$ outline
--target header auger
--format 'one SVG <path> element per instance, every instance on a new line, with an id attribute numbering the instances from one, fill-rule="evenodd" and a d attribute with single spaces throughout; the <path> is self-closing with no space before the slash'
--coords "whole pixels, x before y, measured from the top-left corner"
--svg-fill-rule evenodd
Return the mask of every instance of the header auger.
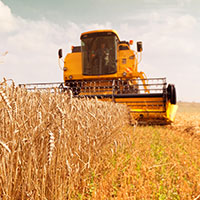
<path id="1" fill-rule="evenodd" d="M 171 84 L 167 85 L 165 78 L 147 78 L 144 72 L 138 72 L 138 66 L 141 59 L 141 52 L 143 51 L 142 42 L 137 42 L 137 50 L 132 50 L 130 47 L 134 41 L 121 41 L 114 30 L 96 30 L 82 33 L 80 37 L 81 41 L 81 46 L 72 46 L 72 53 L 68 53 L 64 59 L 63 75 L 64 83 L 59 84 L 62 90 L 70 90 L 74 97 L 82 97 L 97 98 L 104 101 L 112 101 L 118 103 L 126 104 L 130 109 L 130 115 L 140 123 L 155 124 L 169 124 L 174 121 L 177 108 L 176 101 L 176 93 L 175 86 Z M 60 48 L 58 52 L 59 59 L 62 59 L 62 51 Z"/>

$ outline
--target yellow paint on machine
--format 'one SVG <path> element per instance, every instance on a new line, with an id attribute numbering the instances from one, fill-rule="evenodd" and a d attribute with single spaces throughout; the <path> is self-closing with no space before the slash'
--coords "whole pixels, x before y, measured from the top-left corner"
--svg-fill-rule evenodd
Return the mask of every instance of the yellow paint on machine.
<path id="1" fill-rule="evenodd" d="M 175 116 L 178 108 L 178 105 L 174 105 L 169 102 L 168 102 L 167 106 L 166 117 L 168 119 L 172 122 L 175 120 Z"/>
<path id="2" fill-rule="evenodd" d="M 67 54 L 64 60 L 63 75 L 65 86 L 71 90 L 74 95 L 87 96 L 95 96 L 103 101 L 112 101 L 116 103 L 120 103 L 125 104 L 129 107 L 132 118 L 144 122 L 157 123 L 170 123 L 174 121 L 177 109 L 175 93 L 175 87 L 171 85 L 167 87 L 165 82 L 161 87 L 162 92 L 158 95 L 150 88 L 153 84 L 159 87 L 161 83 L 149 83 L 151 79 L 147 79 L 145 73 L 138 70 L 138 66 L 142 58 L 141 53 L 143 49 L 141 41 L 137 42 L 137 50 L 132 50 L 131 47 L 133 41 L 120 41 L 118 34 L 114 30 L 108 29 L 110 30 L 93 30 L 82 33 L 80 37 L 81 41 L 81 46 L 73 47 L 72 52 Z M 101 47 L 104 56 L 100 53 Z M 127 87 L 127 91 L 122 91 Z M 127 99 L 127 93 L 129 97 Z"/>

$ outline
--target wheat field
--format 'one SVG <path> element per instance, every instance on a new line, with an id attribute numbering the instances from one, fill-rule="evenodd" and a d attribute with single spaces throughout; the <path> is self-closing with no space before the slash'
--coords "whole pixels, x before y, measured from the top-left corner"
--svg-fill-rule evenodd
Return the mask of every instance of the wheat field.
<path id="1" fill-rule="evenodd" d="M 10 86 L 5 81 L 0 84 L 0 200 L 23 200 L 27 199 L 36 200 L 93 199 L 156 199 L 160 200 L 169 199 L 192 199 L 196 200 L 200 198 L 200 108 L 198 103 L 193 110 L 190 105 L 180 104 L 175 123 L 170 126 L 135 126 L 130 126 L 129 110 L 125 106 L 112 103 L 99 101 L 95 99 L 80 99 L 74 98 L 69 94 L 61 93 L 55 89 L 53 93 L 49 91 L 39 91 L 29 92 L 23 88 L 16 87 L 13 82 Z"/>
<path id="2" fill-rule="evenodd" d="M 179 103 L 179 110 L 177 114 L 175 122 L 171 125 L 167 126 L 147 126 L 137 127 L 131 135 L 132 129 L 130 126 L 124 135 L 125 138 L 127 133 L 130 138 L 130 142 L 119 147 L 116 153 L 107 160 L 106 165 L 106 170 L 101 175 L 94 178 L 92 183 L 94 188 L 91 199 L 112 199 L 155 200 L 200 200 L 200 115 L 200 104 L 184 103 Z"/>
<path id="3" fill-rule="evenodd" d="M 121 127 L 128 123 L 129 119 L 128 113 L 126 107 L 110 103 L 101 102 L 97 100 L 81 99 L 75 99 L 65 94 L 60 94 L 57 90 L 53 93 L 47 91 L 43 92 L 37 91 L 28 93 L 26 89 L 16 87 L 12 85 L 8 87 L 5 82 L 0 89 L 0 151 L 0 197 L 7 200 L 10 199 L 71 199 L 77 192 L 84 193 L 88 175 L 93 168 L 98 174 L 101 169 L 100 161 L 102 161 L 102 157 L 109 152 L 114 151 L 119 141 L 119 135 L 122 132 Z"/>

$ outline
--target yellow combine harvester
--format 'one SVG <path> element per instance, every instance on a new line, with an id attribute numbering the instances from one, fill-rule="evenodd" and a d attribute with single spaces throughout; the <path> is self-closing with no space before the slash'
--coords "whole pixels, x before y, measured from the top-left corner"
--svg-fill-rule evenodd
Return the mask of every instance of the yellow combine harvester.
<path id="1" fill-rule="evenodd" d="M 155 78 L 147 79 L 144 72 L 138 72 L 138 65 L 140 61 L 142 49 L 142 42 L 137 42 L 137 51 L 131 50 L 130 45 L 132 45 L 133 41 L 120 41 L 120 40 L 117 34 L 114 30 L 97 30 L 86 32 L 81 34 L 81 46 L 73 46 L 71 53 L 67 54 L 64 60 L 64 65 L 63 69 L 64 73 L 64 88 L 71 90 L 74 96 L 82 97 L 97 98 L 106 101 L 112 101 L 119 103 L 126 104 L 130 109 L 130 113 L 133 118 L 138 120 L 141 123 L 166 124 L 173 122 L 177 108 L 176 101 L 176 93 L 174 85 L 170 84 L 167 87 L 166 78 Z M 62 50 L 60 49 L 58 53 L 60 59 L 62 56 Z"/>
<path id="2" fill-rule="evenodd" d="M 64 65 L 63 69 L 64 73 L 64 83 L 54 83 L 20 84 L 29 89 L 35 89 L 33 88 L 44 89 L 58 87 L 62 90 L 70 90 L 73 94 L 74 97 L 82 97 L 97 98 L 104 101 L 112 101 L 118 103 L 126 104 L 130 109 L 130 115 L 140 123 L 161 124 L 168 124 L 173 122 L 177 109 L 176 100 L 176 91 L 174 85 L 171 84 L 167 85 L 165 78 L 155 78 L 147 79 L 144 72 L 138 72 L 138 65 L 141 59 L 142 46 L 142 42 L 137 42 L 137 51 L 131 50 L 130 46 L 133 42 L 131 39 L 129 42 L 120 40 L 117 34 L 114 30 L 98 30 L 86 32 L 81 34 L 81 46 L 72 46 L 72 52 L 66 55 L 64 59 Z M 62 50 L 60 49 L 58 53 L 60 60 L 62 57 Z"/>

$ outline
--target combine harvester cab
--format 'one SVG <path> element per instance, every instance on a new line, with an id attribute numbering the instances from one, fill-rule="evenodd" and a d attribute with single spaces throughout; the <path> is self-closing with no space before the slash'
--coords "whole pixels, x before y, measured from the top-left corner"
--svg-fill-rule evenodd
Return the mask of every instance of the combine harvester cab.
<path id="1" fill-rule="evenodd" d="M 82 97 L 97 98 L 104 101 L 112 101 L 118 103 L 126 104 L 130 109 L 130 115 L 140 123 L 151 124 L 169 124 L 174 121 L 177 108 L 176 101 L 176 93 L 175 86 L 171 84 L 167 85 L 166 78 L 146 78 L 145 72 L 138 72 L 138 65 L 141 60 L 142 42 L 137 42 L 137 51 L 132 50 L 130 47 L 133 43 L 132 39 L 129 42 L 120 40 L 117 34 L 114 30 L 97 30 L 86 32 L 81 34 L 81 46 L 76 46 L 72 47 L 72 52 L 66 55 L 64 62 L 63 73 L 64 71 L 64 90 L 71 90 L 75 97 Z M 62 50 L 60 49 L 58 53 L 60 60 L 62 57 Z"/>

